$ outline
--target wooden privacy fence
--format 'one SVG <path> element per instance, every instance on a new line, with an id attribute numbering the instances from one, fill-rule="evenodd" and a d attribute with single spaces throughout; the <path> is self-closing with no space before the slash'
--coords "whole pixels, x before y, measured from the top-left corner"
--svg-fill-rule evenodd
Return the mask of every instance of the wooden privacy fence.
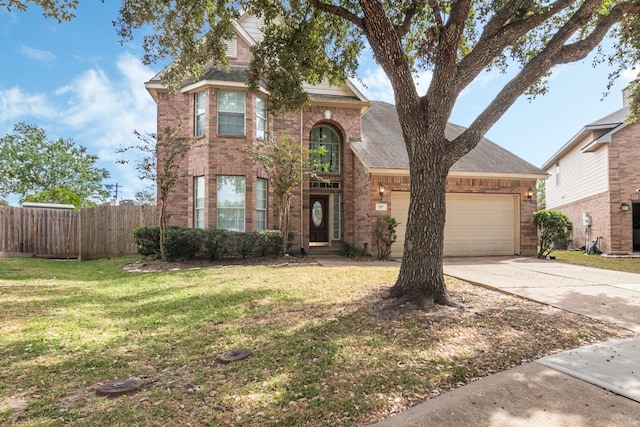
<path id="1" fill-rule="evenodd" d="M 99 206 L 78 211 L 42 208 L 32 208 L 0 207 L 0 256 L 32 256 L 48 258 L 69 258 L 88 259 L 132 255 L 137 253 L 133 237 L 134 227 L 156 225 L 156 207 L 151 206 L 119 205 L 121 206 Z"/>

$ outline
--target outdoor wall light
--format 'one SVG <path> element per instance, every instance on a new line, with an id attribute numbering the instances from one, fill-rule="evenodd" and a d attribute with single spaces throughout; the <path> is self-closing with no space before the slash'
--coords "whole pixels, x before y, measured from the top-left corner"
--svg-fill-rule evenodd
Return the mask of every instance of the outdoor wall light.
<path id="1" fill-rule="evenodd" d="M 379 190 L 380 200 L 384 199 L 383 198 L 384 192 L 385 191 L 384 184 L 380 183 L 379 184 Z"/>
<path id="2" fill-rule="evenodd" d="M 622 203 L 621 206 L 621 210 L 624 211 L 628 211 L 629 209 L 629 205 L 626 203 Z"/>
<path id="3" fill-rule="evenodd" d="M 526 194 L 527 197 L 530 202 L 532 201 L 533 193 L 533 192 L 532 188 L 529 188 Z"/>

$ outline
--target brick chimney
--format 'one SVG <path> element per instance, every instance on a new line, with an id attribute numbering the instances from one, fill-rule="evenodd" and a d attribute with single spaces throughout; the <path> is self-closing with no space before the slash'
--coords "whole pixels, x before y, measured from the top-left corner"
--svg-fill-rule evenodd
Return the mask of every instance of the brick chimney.
<path id="1" fill-rule="evenodd" d="M 636 84 L 640 83 L 638 80 L 635 80 L 631 82 L 630 81 L 629 85 L 624 88 L 622 92 L 623 98 L 623 107 L 627 108 L 631 106 L 631 95 L 633 94 L 634 88 L 638 85 Z"/>

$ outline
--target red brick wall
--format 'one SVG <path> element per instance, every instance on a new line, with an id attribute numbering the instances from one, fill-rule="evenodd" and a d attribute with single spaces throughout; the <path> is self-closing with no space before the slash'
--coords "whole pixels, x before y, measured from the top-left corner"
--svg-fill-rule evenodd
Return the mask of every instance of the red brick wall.
<path id="1" fill-rule="evenodd" d="M 609 145 L 609 154 L 610 198 L 607 205 L 610 215 L 610 246 L 608 250 L 614 252 L 633 252 L 633 239 L 632 208 L 640 209 L 637 203 L 640 199 L 640 158 L 640 123 L 627 126 L 613 136 L 613 140 Z M 629 207 L 629 211 L 622 211 L 621 206 L 625 202 Z"/>
<path id="2" fill-rule="evenodd" d="M 217 215 L 217 175 L 245 176 L 246 187 L 245 230 L 250 231 L 255 230 L 255 187 L 257 177 L 265 177 L 263 169 L 254 164 L 246 150 L 255 146 L 255 95 L 246 91 L 245 136 L 217 135 L 217 88 L 205 88 L 207 96 L 207 115 L 205 123 L 206 135 L 194 140 L 194 145 L 182 165 L 183 174 L 172 191 L 168 212 L 171 216 L 171 224 L 193 227 L 193 180 L 195 176 L 204 176 L 206 184 L 205 193 L 205 228 L 215 228 Z M 277 118 L 269 116 L 269 129 L 272 135 L 279 135 L 282 130 L 296 141 L 302 140 L 304 146 L 309 147 L 309 135 L 312 128 L 322 124 L 332 127 L 340 137 L 342 142 L 341 174 L 328 174 L 324 177 L 341 185 L 341 189 L 309 189 L 308 179 L 303 186 L 304 190 L 301 198 L 301 189 L 297 189 L 291 200 L 291 230 L 295 235 L 293 248 L 308 247 L 309 195 L 339 193 L 341 198 L 341 240 L 334 242 L 337 246 L 341 241 L 353 241 L 355 234 L 354 226 L 355 206 L 349 202 L 354 196 L 353 154 L 348 145 L 348 139 L 360 139 L 360 107 L 351 108 L 311 105 L 296 113 L 289 113 Z M 194 95 L 178 93 L 172 96 L 162 93 L 158 100 L 158 129 L 177 125 L 176 116 L 184 116 L 183 127 L 186 136 L 192 136 L 194 125 Z M 268 199 L 267 228 L 278 228 L 278 212 L 271 189 Z M 326 118 L 326 111 L 331 111 L 331 119 Z"/>
<path id="3" fill-rule="evenodd" d="M 600 194 L 586 198 L 576 202 L 560 206 L 555 209 L 564 213 L 569 217 L 573 224 L 572 248 L 579 248 L 591 241 L 597 236 L 603 237 L 598 248 L 604 252 L 610 252 L 612 249 L 612 244 L 611 229 L 609 219 L 609 193 L 605 192 Z M 588 212 L 592 221 L 592 225 L 588 228 L 589 236 L 587 240 L 583 223 L 583 212 Z"/>
<path id="4" fill-rule="evenodd" d="M 513 179 L 465 178 L 448 178 L 447 183 L 447 192 L 468 193 L 518 194 L 520 202 L 520 243 L 519 254 L 527 256 L 535 255 L 537 251 L 537 237 L 536 230 L 533 224 L 533 215 L 537 205 L 535 189 L 531 200 L 526 197 L 528 190 L 536 187 L 536 179 L 525 179 L 521 180 Z M 392 207 L 391 198 L 391 191 L 410 191 L 410 176 L 382 176 L 374 175 L 370 178 L 368 191 L 362 193 L 367 194 L 369 210 L 370 214 L 361 214 L 358 223 L 358 235 L 364 239 L 369 236 L 369 245 L 375 245 L 372 235 L 373 225 L 378 216 L 390 215 Z M 387 212 L 375 212 L 375 204 L 380 202 L 379 191 L 379 183 L 384 184 L 385 190 L 382 202 L 387 204 Z M 366 175 L 358 176 L 358 183 L 367 183 Z M 359 204 L 366 205 L 366 198 L 358 199 Z M 358 173 L 363 173 L 361 166 Z"/>

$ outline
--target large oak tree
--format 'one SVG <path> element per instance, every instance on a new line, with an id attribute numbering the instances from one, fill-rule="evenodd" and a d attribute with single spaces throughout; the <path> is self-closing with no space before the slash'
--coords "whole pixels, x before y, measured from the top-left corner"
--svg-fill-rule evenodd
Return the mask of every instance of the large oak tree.
<path id="1" fill-rule="evenodd" d="M 336 83 L 355 73 L 359 55 L 367 45 L 390 80 L 409 158 L 411 175 L 411 198 L 406 232 L 404 257 L 396 284 L 391 288 L 391 296 L 421 305 L 449 303 L 442 267 L 446 177 L 451 166 L 476 146 L 479 140 L 521 95 L 544 93 L 544 81 L 554 66 L 583 59 L 609 35 L 616 41 L 614 50 L 601 60 L 615 62 L 621 69 L 640 63 L 640 2 L 635 0 L 317 0 L 277 2 L 272 0 L 226 1 L 174 0 L 170 2 L 151 0 L 124 0 L 117 26 L 120 35 L 125 39 L 140 31 L 149 31 L 144 37 L 145 61 L 151 63 L 169 58 L 174 62 L 165 75 L 166 83 L 174 87 L 185 79 L 197 79 L 205 66 L 226 66 L 224 38 L 232 37 L 233 21 L 243 10 L 264 20 L 265 39 L 253 48 L 254 60 L 248 77 L 253 87 L 264 85 L 269 94 L 271 109 L 297 108 L 308 99 L 301 86 L 302 81 L 317 83 L 326 78 Z M 459 94 L 482 72 L 492 67 L 517 69 L 512 78 L 460 136 L 452 140 L 445 138 L 445 127 Z M 412 76 L 428 70 L 432 72 L 431 85 L 422 93 L 418 92 Z M 634 111 L 640 98 L 635 96 Z"/>

